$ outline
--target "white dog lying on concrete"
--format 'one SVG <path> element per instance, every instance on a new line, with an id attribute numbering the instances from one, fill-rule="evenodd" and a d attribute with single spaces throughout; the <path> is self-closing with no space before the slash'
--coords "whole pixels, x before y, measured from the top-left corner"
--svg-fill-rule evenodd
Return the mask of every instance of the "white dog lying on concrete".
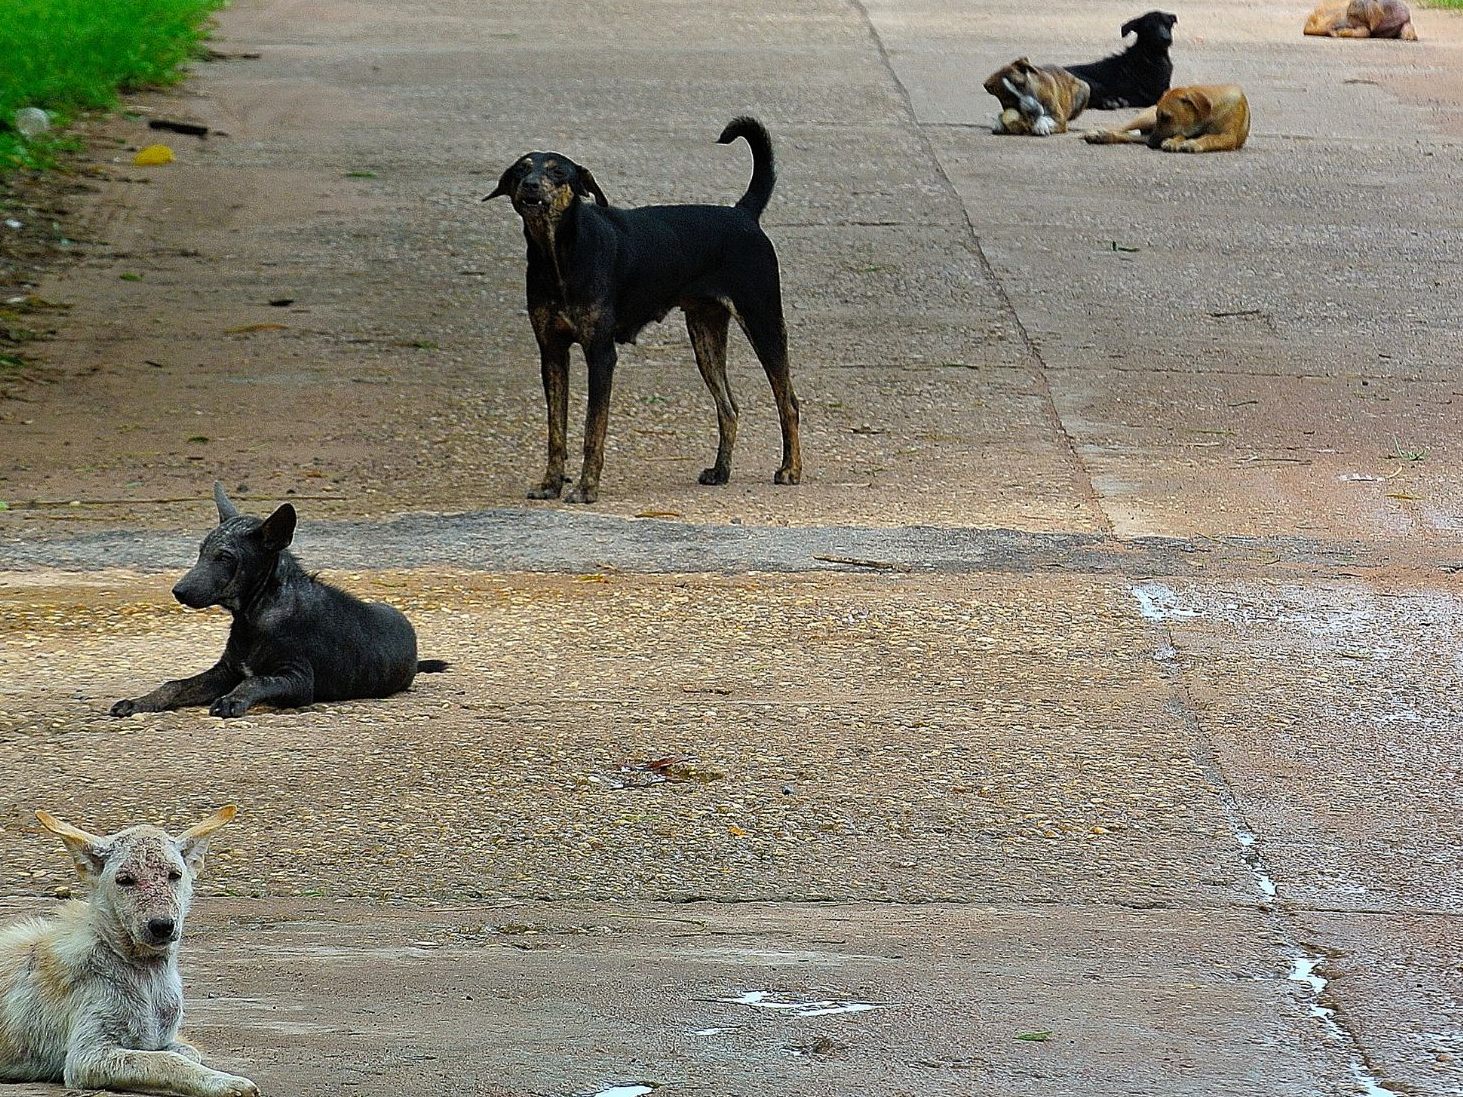
<path id="1" fill-rule="evenodd" d="M 209 836 L 232 820 L 237 809 L 232 804 L 175 838 L 155 826 L 138 825 L 105 837 L 94 836 L 40 811 L 40 824 L 64 842 L 90 892 L 88 899 L 65 902 L 54 918 L 29 920 L 0 931 L 0 1082 L 60 1082 L 77 1089 L 110 1089 L 200 1097 L 259 1097 L 254 1082 L 202 1066 L 197 1050 L 178 1039 L 184 1001 L 176 954 L 196 877 L 202 867 Z"/>

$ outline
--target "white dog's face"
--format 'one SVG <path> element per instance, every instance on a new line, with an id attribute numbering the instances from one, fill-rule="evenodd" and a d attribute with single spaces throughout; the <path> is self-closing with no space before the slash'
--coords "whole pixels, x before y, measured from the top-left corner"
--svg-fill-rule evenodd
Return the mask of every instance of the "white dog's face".
<path id="1" fill-rule="evenodd" d="M 93 905 L 124 933 L 132 952 L 142 954 L 165 952 L 179 940 L 192 895 L 192 882 L 196 871 L 183 856 L 181 844 L 158 828 L 140 825 L 109 837 L 98 851 L 101 862 L 92 898 Z"/>
<path id="2" fill-rule="evenodd" d="M 120 951 L 141 957 L 166 954 L 180 939 L 192 896 L 193 880 L 202 869 L 209 835 L 229 822 L 236 810 L 230 806 L 176 838 L 156 826 L 137 825 L 104 837 L 89 834 L 43 812 L 36 813 L 43 826 L 63 839 L 82 878 L 90 886 L 90 902 L 99 915 L 98 924 L 109 930 L 109 943 Z"/>

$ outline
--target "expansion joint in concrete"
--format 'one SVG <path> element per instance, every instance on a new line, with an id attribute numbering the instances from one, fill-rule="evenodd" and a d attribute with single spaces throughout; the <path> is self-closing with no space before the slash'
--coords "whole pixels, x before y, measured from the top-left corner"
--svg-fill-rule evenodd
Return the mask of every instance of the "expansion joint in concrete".
<path id="1" fill-rule="evenodd" d="M 860 19 L 888 75 L 900 97 L 914 133 L 949 200 L 954 204 L 965 227 L 967 243 L 985 279 L 995 292 L 1002 308 L 1017 332 L 1040 395 L 1050 428 L 1061 439 L 1070 467 L 1093 517 L 1105 533 L 1114 533 L 1114 527 L 1077 446 L 1060 414 L 1048 376 L 1046 364 L 1004 285 L 990 262 L 968 210 L 920 120 L 909 91 L 893 65 L 887 49 L 862 0 L 848 0 Z"/>

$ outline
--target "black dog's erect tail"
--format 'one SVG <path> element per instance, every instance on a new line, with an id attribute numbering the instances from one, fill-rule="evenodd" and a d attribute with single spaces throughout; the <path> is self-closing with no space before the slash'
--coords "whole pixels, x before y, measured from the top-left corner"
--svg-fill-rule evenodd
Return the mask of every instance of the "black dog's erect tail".
<path id="1" fill-rule="evenodd" d="M 450 666 L 449 662 L 442 660 L 419 660 L 417 666 L 418 673 L 438 673 L 446 671 Z"/>
<path id="2" fill-rule="evenodd" d="M 734 119 L 726 126 L 718 139 L 718 143 L 729 144 L 739 138 L 745 139 L 751 148 L 753 159 L 753 173 L 746 193 L 735 203 L 736 207 L 747 211 L 755 217 L 760 217 L 771 197 L 776 181 L 775 161 L 770 136 L 763 125 L 752 117 L 742 116 Z"/>

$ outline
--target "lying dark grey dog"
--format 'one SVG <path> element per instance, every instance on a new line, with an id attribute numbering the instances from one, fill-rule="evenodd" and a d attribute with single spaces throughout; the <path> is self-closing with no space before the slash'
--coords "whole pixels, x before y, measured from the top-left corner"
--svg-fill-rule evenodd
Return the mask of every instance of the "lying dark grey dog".
<path id="1" fill-rule="evenodd" d="M 259 701 L 282 707 L 298 707 L 316 702 L 387 696 L 407 688 L 417 672 L 445 671 L 447 664 L 439 660 L 418 661 L 415 631 L 403 614 L 384 603 L 367 603 L 304 572 L 288 550 L 296 526 L 296 510 L 286 502 L 265 519 L 241 515 L 217 482 L 214 489 L 220 524 L 204 538 L 196 565 L 173 587 L 174 597 L 195 610 L 219 604 L 233 614 L 233 622 L 225 651 L 215 666 L 191 678 L 169 681 L 143 697 L 118 701 L 110 710 L 115 717 L 208 704 L 214 716 L 238 717 Z"/>
<path id="2" fill-rule="evenodd" d="M 1169 53 L 1173 38 L 1172 29 L 1178 20 L 1175 14 L 1154 10 L 1126 22 L 1121 29 L 1121 35 L 1136 34 L 1136 41 L 1122 52 L 1089 64 L 1065 65 L 1067 71 L 1088 84 L 1090 89 L 1089 109 L 1109 110 L 1153 106 L 1170 87 L 1173 69 Z"/>

